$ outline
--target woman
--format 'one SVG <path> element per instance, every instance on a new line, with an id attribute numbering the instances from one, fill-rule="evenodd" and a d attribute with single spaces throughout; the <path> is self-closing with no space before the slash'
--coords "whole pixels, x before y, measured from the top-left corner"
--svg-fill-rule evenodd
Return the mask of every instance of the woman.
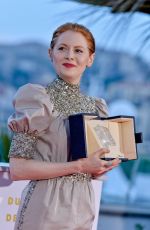
<path id="1" fill-rule="evenodd" d="M 14 100 L 15 113 L 10 118 L 8 122 L 9 127 L 14 133 L 9 155 L 10 159 L 10 172 L 13 180 L 31 180 L 22 193 L 21 204 L 17 215 L 17 219 L 14 230 L 91 230 L 94 217 L 94 199 L 93 190 L 91 184 L 91 176 L 99 176 L 110 170 L 118 165 L 120 161 L 116 159 L 108 163 L 100 159 L 101 155 L 109 151 L 106 149 L 101 149 L 93 154 L 89 157 L 75 161 L 71 161 L 71 154 L 69 151 L 69 139 L 68 116 L 72 114 L 84 112 L 89 113 L 95 113 L 101 116 L 107 116 L 107 110 L 105 102 L 101 99 L 97 100 L 81 94 L 79 88 L 80 79 L 86 67 L 90 67 L 93 63 L 95 50 L 95 41 L 90 31 L 82 25 L 70 23 L 66 23 L 58 28 L 54 32 L 50 46 L 49 55 L 58 76 L 47 88 L 37 85 L 28 84 L 20 88 L 17 93 Z"/>

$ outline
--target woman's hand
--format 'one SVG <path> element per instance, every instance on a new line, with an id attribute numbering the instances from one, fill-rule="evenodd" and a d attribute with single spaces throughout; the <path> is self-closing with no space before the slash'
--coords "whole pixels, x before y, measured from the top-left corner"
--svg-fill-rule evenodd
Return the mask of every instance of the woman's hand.
<path id="1" fill-rule="evenodd" d="M 107 161 L 100 159 L 100 157 L 107 153 L 109 153 L 109 150 L 105 148 L 101 148 L 101 149 L 90 155 L 89 157 L 85 158 L 79 160 L 81 164 L 81 171 L 85 173 L 89 173 L 93 175 L 95 177 L 100 176 L 109 171 L 115 167 L 118 166 L 121 161 L 119 159 L 115 159 L 110 161 Z"/>
<path id="2" fill-rule="evenodd" d="M 92 174 L 92 176 L 96 177 L 100 176 L 106 172 L 117 166 L 120 162 L 119 160 L 107 161 L 101 160 L 100 157 L 104 154 L 109 152 L 109 150 L 103 148 L 98 151 L 90 155 L 89 157 L 81 159 L 77 161 L 67 162 L 44 162 L 36 160 L 30 159 L 27 160 L 23 158 L 10 158 L 10 168 L 11 176 L 12 180 L 38 180 L 55 178 L 57 177 L 69 175 L 76 173 L 87 173 Z"/>

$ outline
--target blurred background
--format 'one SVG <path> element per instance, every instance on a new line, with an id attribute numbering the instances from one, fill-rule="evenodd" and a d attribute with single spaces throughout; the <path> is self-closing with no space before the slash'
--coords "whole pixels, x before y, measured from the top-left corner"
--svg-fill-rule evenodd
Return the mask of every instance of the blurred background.
<path id="1" fill-rule="evenodd" d="M 17 89 L 28 82 L 46 85 L 56 78 L 55 73 L 48 57 L 48 49 L 53 31 L 61 24 L 68 22 L 77 22 L 83 24 L 89 28 L 95 37 L 97 49 L 95 61 L 92 68 L 86 70 L 81 83 L 81 88 L 84 93 L 96 97 L 102 97 L 107 101 L 110 115 L 131 115 L 135 116 L 136 124 L 136 132 L 143 132 L 143 143 L 138 145 L 138 160 L 123 163 L 107 175 L 107 179 L 104 183 L 102 195 L 98 230 L 113 229 L 119 230 L 132 229 L 150 229 L 150 194 L 149 190 L 150 184 L 150 127 L 149 123 L 150 105 L 150 7 L 149 1 L 139 0 L 116 0 L 112 1 L 102 0 L 97 1 L 59 0 L 39 0 L 23 1 L 15 0 L 11 1 L 7 0 L 1 0 L 0 5 L 0 114 L 0 162 L 8 162 L 8 152 L 10 144 L 11 135 L 7 129 L 7 120 L 9 116 L 13 111 L 12 104 L 13 97 Z"/>

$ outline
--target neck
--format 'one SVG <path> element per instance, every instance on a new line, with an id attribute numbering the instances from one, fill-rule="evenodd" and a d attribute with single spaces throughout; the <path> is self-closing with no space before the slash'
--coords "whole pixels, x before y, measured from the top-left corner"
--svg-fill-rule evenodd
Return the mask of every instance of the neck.
<path id="1" fill-rule="evenodd" d="M 67 90 L 68 92 L 68 90 L 71 91 L 69 90 L 73 91 L 73 92 L 78 94 L 80 91 L 80 84 L 72 84 L 72 81 L 71 83 L 67 81 L 62 78 L 61 79 L 58 75 L 57 78 L 54 82 L 54 85 L 59 88 L 59 89 L 63 91 Z"/>
<path id="2" fill-rule="evenodd" d="M 80 83 L 80 81 L 79 80 L 75 80 L 68 78 L 70 79 L 66 79 L 66 77 L 64 77 L 60 76 L 62 77 L 58 76 L 59 79 L 61 79 L 67 83 L 71 85 L 79 85 Z"/>

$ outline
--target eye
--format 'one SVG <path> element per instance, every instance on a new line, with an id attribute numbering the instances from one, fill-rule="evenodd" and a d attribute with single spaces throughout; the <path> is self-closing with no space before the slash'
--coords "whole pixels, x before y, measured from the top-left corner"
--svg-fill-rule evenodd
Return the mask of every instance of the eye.
<path id="1" fill-rule="evenodd" d="M 62 51 L 66 48 L 62 46 L 57 49 Z"/>
<path id="2" fill-rule="evenodd" d="M 83 53 L 83 50 L 79 49 L 75 49 L 75 52 L 78 53 Z"/>

